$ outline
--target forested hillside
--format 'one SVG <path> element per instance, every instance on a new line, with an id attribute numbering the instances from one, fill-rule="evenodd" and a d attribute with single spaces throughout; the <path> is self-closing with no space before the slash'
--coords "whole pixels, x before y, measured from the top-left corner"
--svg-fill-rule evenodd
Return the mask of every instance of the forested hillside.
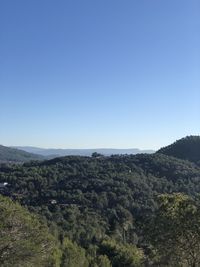
<path id="1" fill-rule="evenodd" d="M 17 162 L 21 163 L 33 160 L 44 160 L 45 158 L 43 156 L 31 153 L 26 152 L 18 149 L 8 147 L 0 145 L 0 162 Z"/>
<path id="2" fill-rule="evenodd" d="M 56 241 L 54 237 L 50 234 L 48 228 L 44 223 L 40 222 L 37 216 L 29 213 L 26 209 L 21 207 L 19 204 L 13 203 L 10 199 L 0 196 L 0 266 L 18 266 L 22 267 L 29 266 L 46 266 L 47 263 L 51 261 L 51 255 L 56 245 Z"/>
<path id="3" fill-rule="evenodd" d="M 191 161 L 200 165 L 200 136 L 188 136 L 186 137 L 181 139 L 176 141 L 176 142 L 166 147 L 162 148 L 157 152 L 159 153 L 165 154 L 167 155 L 176 157 L 182 159 Z"/>
<path id="4" fill-rule="evenodd" d="M 50 233 L 56 240 L 57 251 L 53 257 L 54 264 L 46 266 L 74 267 L 78 266 L 93 267 L 105 267 L 109 266 L 118 267 L 125 266 L 129 267 L 140 266 L 199 266 L 186 264 L 187 260 L 191 261 L 191 251 L 182 245 L 185 251 L 179 250 L 179 243 L 188 238 L 184 234 L 188 228 L 188 236 L 195 237 L 194 244 L 200 245 L 199 229 L 190 229 L 188 225 L 183 226 L 186 222 L 187 215 L 194 220 L 194 225 L 198 225 L 197 220 L 200 222 L 199 201 L 198 195 L 200 191 L 200 168 L 197 164 L 160 153 L 155 154 L 125 155 L 117 155 L 106 157 L 95 153 L 92 157 L 69 156 L 46 161 L 28 162 L 22 165 L 6 164 L 0 164 L 0 190 L 2 194 L 20 202 L 21 206 L 27 206 L 30 212 L 38 214 L 42 220 L 48 224 Z M 176 229 L 172 234 L 178 238 L 177 229 L 181 230 L 182 239 L 175 244 L 170 243 L 172 233 L 168 225 L 175 225 Z M 186 255 L 183 262 L 179 265 L 174 264 L 177 260 L 182 261 L 183 255 Z M 165 259 L 165 245 L 169 257 Z M 199 263 L 200 259 L 196 257 L 194 261 Z M 169 248 L 173 245 L 173 253 Z M 160 234 L 165 240 L 159 239 Z M 199 250 L 197 245 L 194 249 Z M 184 218 L 185 222 L 179 218 Z"/>

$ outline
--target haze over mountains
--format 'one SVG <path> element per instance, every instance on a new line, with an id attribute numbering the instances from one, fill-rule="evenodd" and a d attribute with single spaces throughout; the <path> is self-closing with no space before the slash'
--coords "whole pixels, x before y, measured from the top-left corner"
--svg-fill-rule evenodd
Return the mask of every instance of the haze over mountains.
<path id="1" fill-rule="evenodd" d="M 156 151 L 150 150 L 141 150 L 136 148 L 128 149 L 101 148 L 97 149 L 49 149 L 27 146 L 12 147 L 8 147 L 0 145 L 0 162 L 21 162 L 21 163 L 34 160 L 45 160 L 51 159 L 56 157 L 71 156 L 91 156 L 95 152 L 104 156 L 119 155 L 125 155 L 148 154 L 152 154 Z M 200 161 L 200 136 L 188 136 L 176 141 L 172 144 L 163 148 L 159 149 L 156 153 L 164 154 L 170 156 L 182 159 L 191 161 L 199 165 Z"/>
<path id="2" fill-rule="evenodd" d="M 49 157 L 56 156 L 56 157 L 63 156 L 68 156 L 72 155 L 83 156 L 90 156 L 95 152 L 99 153 L 105 156 L 108 156 L 118 154 L 129 154 L 148 153 L 152 153 L 155 151 L 151 150 L 141 150 L 136 148 L 124 149 L 105 148 L 89 149 L 51 149 L 53 148 L 48 149 L 35 147 L 27 146 L 18 146 L 14 148 L 16 148 L 27 152 L 30 153 L 38 154 L 44 156 L 51 156 Z"/>

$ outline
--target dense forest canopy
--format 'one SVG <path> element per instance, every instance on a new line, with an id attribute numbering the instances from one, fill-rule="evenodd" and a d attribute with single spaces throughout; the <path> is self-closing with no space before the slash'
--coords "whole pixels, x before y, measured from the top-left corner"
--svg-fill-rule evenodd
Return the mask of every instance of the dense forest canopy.
<path id="1" fill-rule="evenodd" d="M 163 254 L 162 242 L 166 242 L 166 248 L 173 246 L 170 242 L 177 232 L 166 232 L 161 228 L 165 225 L 176 225 L 177 230 L 183 221 L 178 217 L 183 216 L 193 218 L 194 224 L 199 223 L 199 204 L 198 195 L 200 191 L 200 167 L 194 162 L 167 155 L 161 150 L 154 154 L 124 155 L 115 155 L 107 157 L 97 154 L 92 157 L 70 156 L 44 161 L 27 162 L 22 165 L 8 164 L 0 164 L 0 192 L 14 201 L 18 201 L 22 206 L 26 206 L 30 212 L 38 215 L 48 226 L 50 233 L 57 241 L 56 250 L 53 255 L 51 266 L 71 266 L 102 267 L 111 266 L 115 267 L 120 266 L 197 266 L 191 264 L 192 260 L 186 252 L 178 249 L 187 237 L 178 238 L 182 232 L 178 232 L 177 241 L 174 245 L 174 254 L 168 249 L 169 256 L 167 261 Z M 198 233 L 199 229 L 190 229 L 186 223 L 183 229 L 188 228 L 188 235 L 196 233 L 195 240 L 198 250 L 199 242 Z M 172 204 L 176 206 L 175 221 L 170 214 Z M 183 254 L 187 256 L 179 265 L 174 264 Z M 156 237 L 162 234 L 165 240 L 160 240 Z M 184 139 L 191 144 L 191 137 Z M 199 258 L 197 257 L 194 264 L 199 264 Z M 179 208 L 183 209 L 183 213 L 179 213 Z M 153 237 L 151 233 L 158 233 Z M 151 227 L 156 224 L 158 228 Z"/>

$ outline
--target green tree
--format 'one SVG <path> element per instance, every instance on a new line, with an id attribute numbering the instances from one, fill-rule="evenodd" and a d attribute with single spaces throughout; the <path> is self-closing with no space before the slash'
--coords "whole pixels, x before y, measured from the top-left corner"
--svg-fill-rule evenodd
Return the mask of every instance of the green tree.
<path id="1" fill-rule="evenodd" d="M 138 249 L 135 245 L 125 244 L 118 244 L 116 241 L 112 240 L 106 240 L 101 243 L 100 248 L 100 253 L 107 255 L 107 256 L 111 262 L 113 267 L 140 267 L 142 266 L 143 256 L 144 256 L 142 250 Z"/>
<path id="2" fill-rule="evenodd" d="M 159 196 L 159 207 L 152 221 L 148 230 L 148 236 L 157 256 L 157 261 L 159 266 L 170 266 L 195 267 L 200 266 L 200 253 L 199 255 L 200 247 L 200 208 L 199 203 L 193 200 L 186 195 L 179 193 L 175 193 L 173 194 L 164 194 Z"/>
<path id="3" fill-rule="evenodd" d="M 14 266 L 19 267 L 44 266 L 48 266 L 49 260 L 52 255 L 56 243 L 53 237 L 49 234 L 47 226 L 41 224 L 36 216 L 31 214 L 25 209 L 20 206 L 20 205 L 13 202 L 9 199 L 0 195 L 0 266 L 5 267 Z"/>
<path id="4" fill-rule="evenodd" d="M 85 254 L 85 250 L 74 243 L 70 240 L 66 238 L 65 238 L 62 245 L 62 249 L 63 253 L 61 267 L 86 267 L 88 266 L 88 262 L 86 257 Z"/>
<path id="5" fill-rule="evenodd" d="M 112 267 L 111 263 L 107 256 L 105 255 L 101 255 L 99 256 L 98 256 L 96 261 L 98 266 L 99 267 Z"/>
<path id="6" fill-rule="evenodd" d="M 95 152 L 93 152 L 91 156 L 94 158 L 102 157 L 103 155 L 99 153 Z"/>

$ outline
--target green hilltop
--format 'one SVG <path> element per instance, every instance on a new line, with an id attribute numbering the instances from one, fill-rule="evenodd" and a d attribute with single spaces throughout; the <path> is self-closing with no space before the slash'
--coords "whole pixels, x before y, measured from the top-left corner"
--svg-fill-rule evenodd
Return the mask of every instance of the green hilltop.
<path id="1" fill-rule="evenodd" d="M 167 155 L 176 157 L 182 159 L 187 160 L 200 164 L 200 136 L 188 136 L 186 137 L 181 139 L 168 146 L 165 147 L 158 150 L 158 153 L 161 153 Z"/>

